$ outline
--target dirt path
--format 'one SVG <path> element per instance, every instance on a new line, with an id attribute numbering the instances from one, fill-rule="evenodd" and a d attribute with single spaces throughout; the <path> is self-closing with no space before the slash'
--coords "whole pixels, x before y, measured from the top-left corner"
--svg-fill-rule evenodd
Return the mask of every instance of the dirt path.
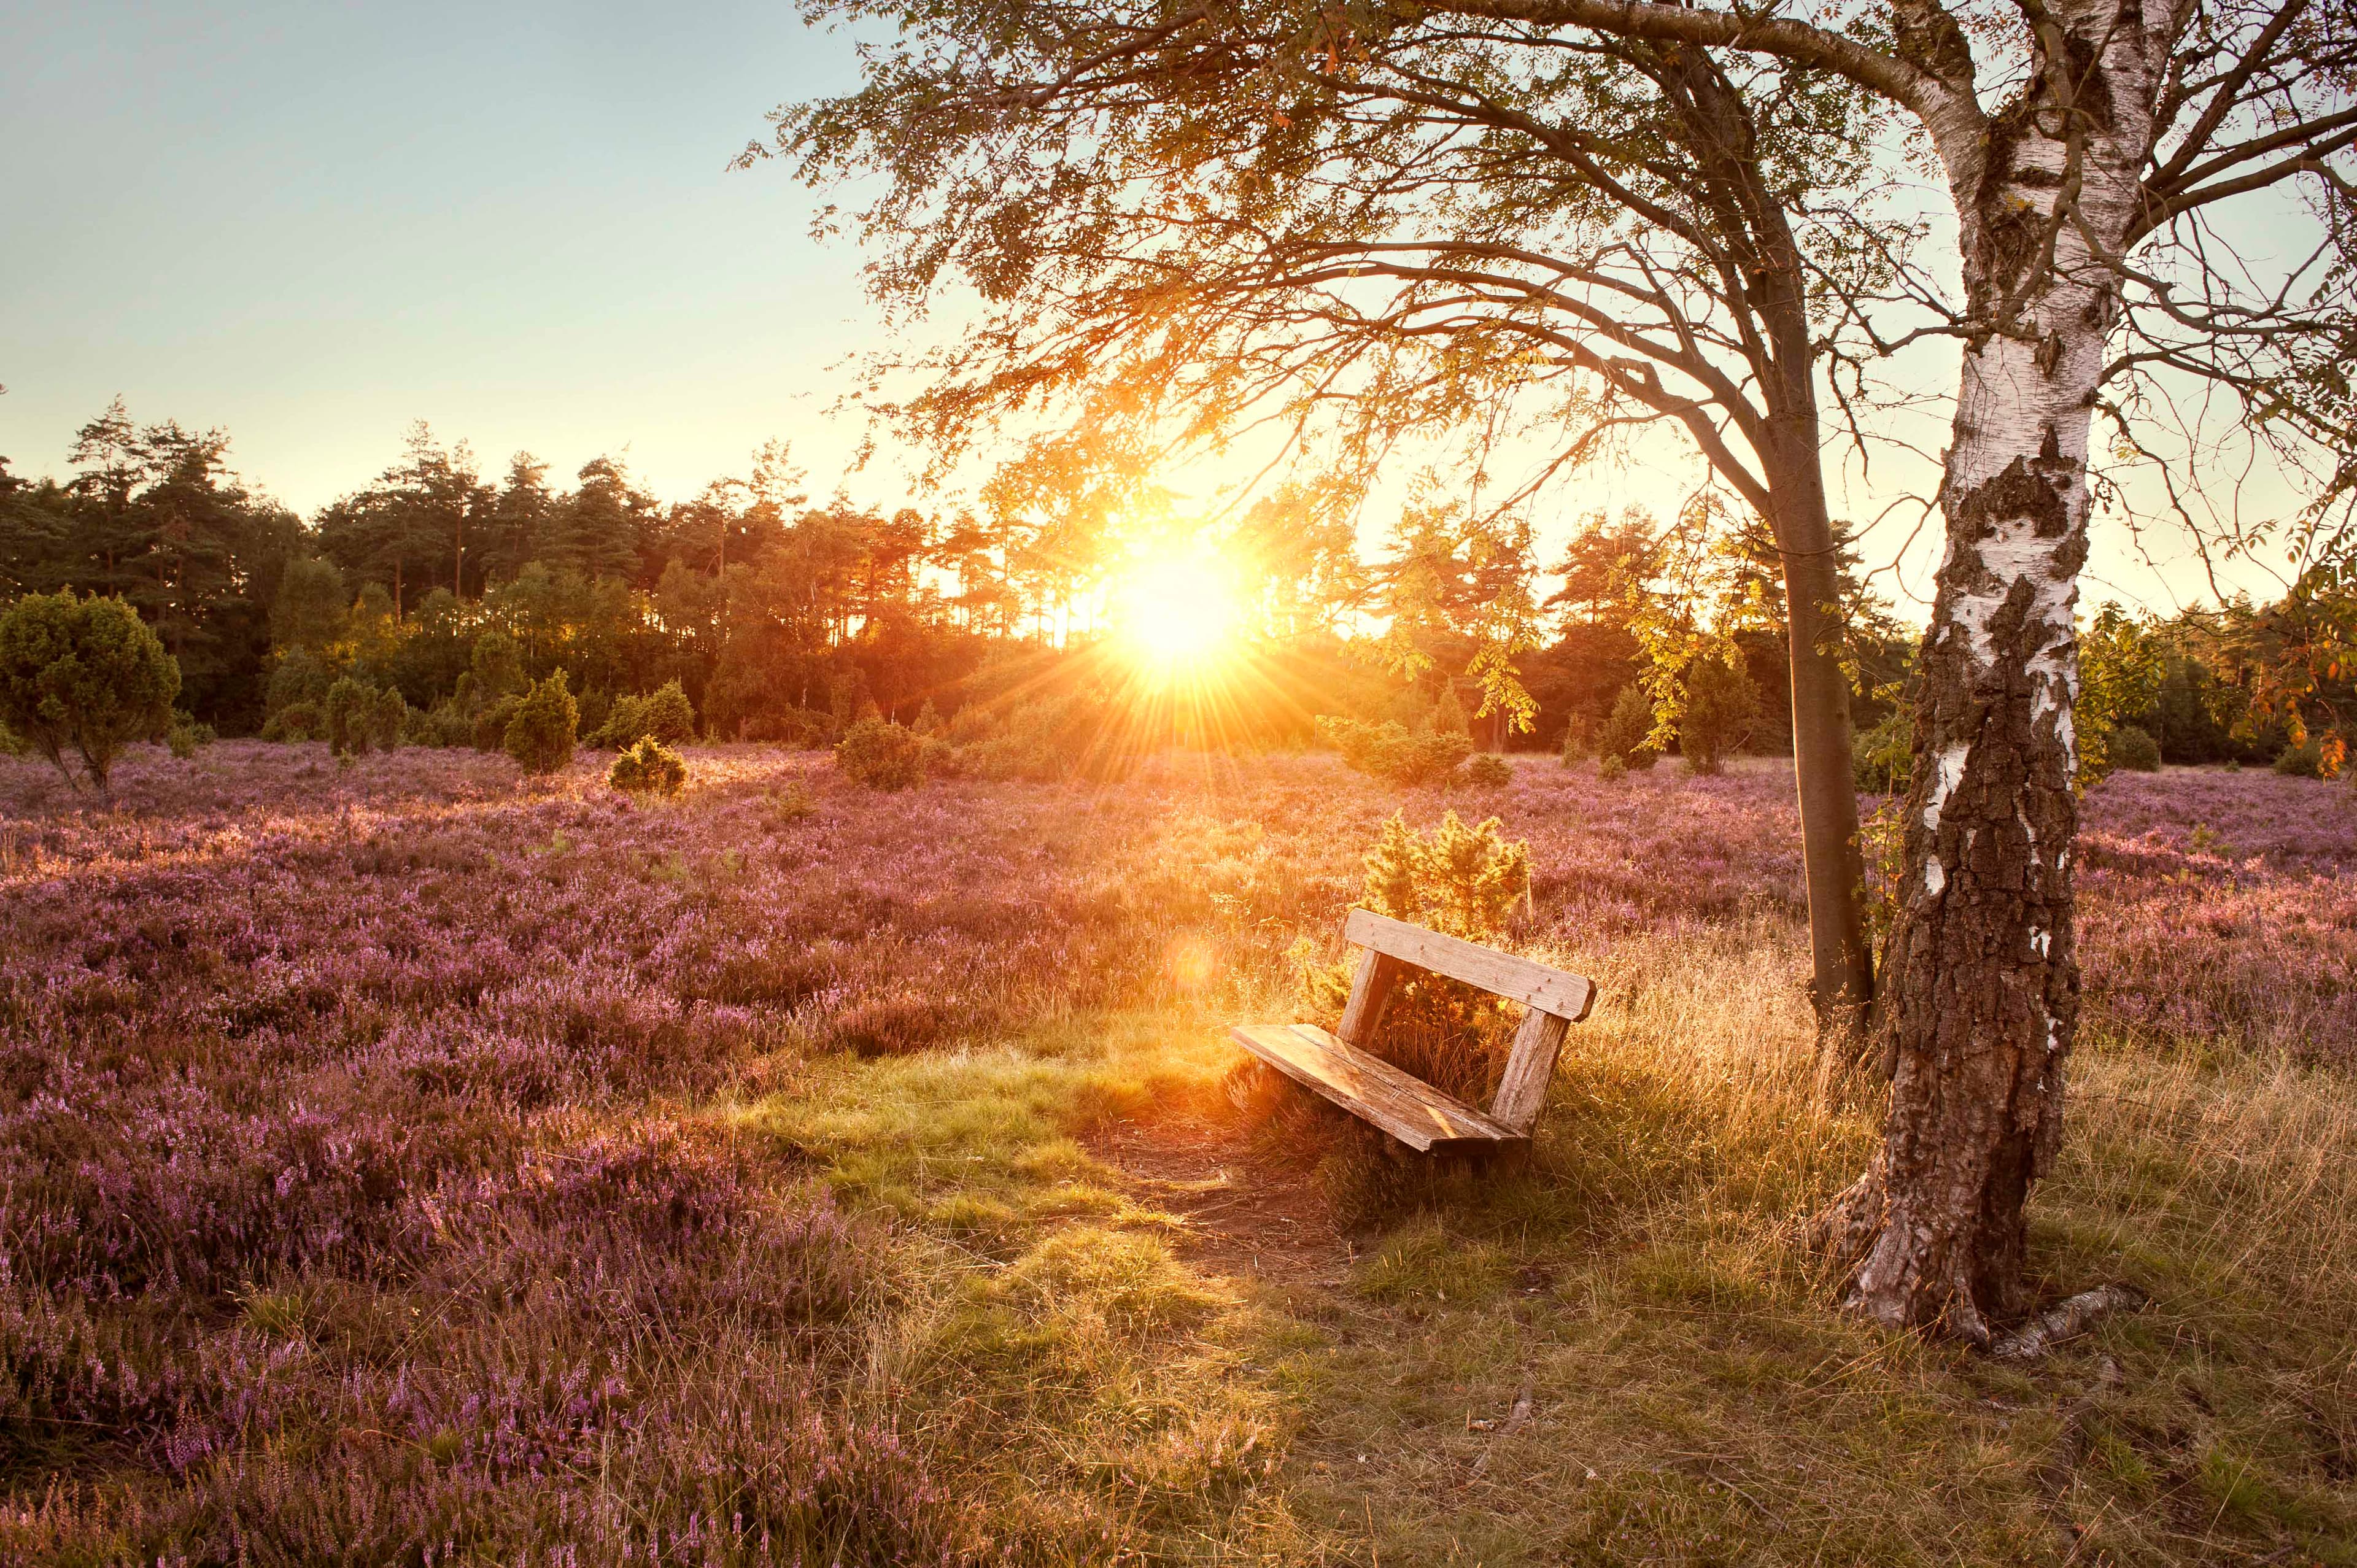
<path id="1" fill-rule="evenodd" d="M 1309 1175 L 1255 1153 L 1241 1129 L 1193 1118 L 1114 1122 L 1088 1141 L 1092 1153 L 1124 1175 L 1132 1198 L 1178 1216 L 1188 1223 L 1178 1251 L 1205 1270 L 1275 1286 L 1338 1287 L 1358 1248 L 1340 1229 Z"/>

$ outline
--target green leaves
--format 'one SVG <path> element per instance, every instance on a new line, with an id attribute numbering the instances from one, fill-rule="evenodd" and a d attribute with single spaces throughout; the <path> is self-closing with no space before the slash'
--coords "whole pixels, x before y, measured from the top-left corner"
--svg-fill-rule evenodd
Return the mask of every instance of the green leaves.
<path id="1" fill-rule="evenodd" d="M 527 774 L 543 775 L 559 770 L 570 762 L 575 746 L 577 724 L 577 706 L 568 689 L 565 672 L 561 669 L 535 685 L 516 708 L 504 729 L 504 749 Z"/>
<path id="2" fill-rule="evenodd" d="M 81 773 L 102 792 L 120 749 L 134 739 L 160 737 L 167 731 L 181 682 L 179 666 L 135 609 L 119 598 L 79 597 L 69 589 L 56 595 L 27 595 L 0 613 L 0 722 L 47 759 L 71 783 L 79 783 L 69 757 L 79 760 Z"/>
<path id="3" fill-rule="evenodd" d="M 1394 813 L 1365 859 L 1364 904 L 1376 912 L 1475 941 L 1493 941 L 1505 932 L 1512 909 L 1529 897 L 1530 854 L 1526 843 L 1504 841 L 1497 817 L 1469 826 L 1451 810 L 1429 834 L 1419 834 L 1406 825 L 1403 813 Z"/>

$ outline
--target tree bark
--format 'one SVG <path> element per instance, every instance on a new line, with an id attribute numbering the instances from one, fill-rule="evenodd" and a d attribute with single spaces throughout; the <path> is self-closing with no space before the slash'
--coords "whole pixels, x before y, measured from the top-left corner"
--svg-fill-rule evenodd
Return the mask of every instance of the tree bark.
<path id="1" fill-rule="evenodd" d="M 2073 789 L 2077 575 L 2086 557 L 2090 420 L 2120 287 L 2098 244 L 2115 254 L 2134 211 L 2158 79 L 2146 34 L 2083 0 L 2066 0 L 2052 12 L 2036 79 L 2022 100 L 1971 137 L 1936 137 L 1960 211 L 1967 309 L 1986 328 L 1968 343 L 1942 495 L 1947 549 L 1922 649 L 1904 872 L 1881 976 L 1882 1048 L 1891 1079 L 1884 1143 L 1866 1173 L 1819 1220 L 1820 1235 L 1846 1267 L 1843 1304 L 1889 1326 L 1937 1326 L 1986 1346 L 1993 1320 L 2022 1310 L 2027 1194 L 2050 1165 L 2061 1135 L 2065 1068 L 2079 1015 L 2071 859 L 2077 818 Z"/>
<path id="2" fill-rule="evenodd" d="M 1865 1010 L 1874 998 L 1875 976 L 1866 918 L 1863 859 L 1853 768 L 1849 682 L 1836 651 L 1841 630 L 1837 556 L 1814 444 L 1813 407 L 1804 431 L 1810 445 L 1803 460 L 1770 466 L 1770 486 L 1776 507 L 1774 528 L 1784 578 L 1796 791 L 1801 822 L 1813 961 L 1812 995 L 1823 1039 L 1830 1048 L 1857 1038 Z"/>

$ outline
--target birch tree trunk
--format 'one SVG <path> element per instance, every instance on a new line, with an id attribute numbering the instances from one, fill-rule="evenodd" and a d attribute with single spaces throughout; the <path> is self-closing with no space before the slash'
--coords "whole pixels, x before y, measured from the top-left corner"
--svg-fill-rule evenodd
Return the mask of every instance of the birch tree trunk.
<path id="1" fill-rule="evenodd" d="M 1988 328 L 1967 346 L 1942 495 L 1947 547 L 1924 643 L 1900 906 L 1879 978 L 1889 1102 L 1883 1145 L 1865 1174 L 1819 1221 L 1824 1238 L 1846 1268 L 1844 1304 L 1889 1326 L 1936 1326 L 1985 1345 L 1991 1319 L 2022 1311 L 2026 1196 L 2055 1155 L 2080 994 L 2072 918 L 2076 578 L 2087 554 L 2091 414 L 2121 289 L 2111 264 L 2135 212 L 2158 79 L 2147 33 L 2119 13 L 2064 0 L 2041 30 L 2038 76 L 2022 99 L 1971 137 L 1935 134 L 1958 202 L 1968 308 Z"/>

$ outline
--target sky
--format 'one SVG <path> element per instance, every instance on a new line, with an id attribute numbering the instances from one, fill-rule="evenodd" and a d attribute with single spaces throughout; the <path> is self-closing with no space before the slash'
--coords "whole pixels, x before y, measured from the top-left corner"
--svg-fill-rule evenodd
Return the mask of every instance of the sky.
<path id="1" fill-rule="evenodd" d="M 726 168 L 778 102 L 849 81 L 849 45 L 803 27 L 790 3 L 257 4 L 230 7 L 0 0 L 0 194 L 8 238 L 0 274 L 0 447 L 23 473 L 62 472 L 73 430 L 122 393 L 135 417 L 228 428 L 237 468 L 307 513 L 389 465 L 411 420 L 469 442 L 489 467 L 527 446 L 567 474 L 597 454 L 619 451 L 658 494 L 688 494 L 773 435 L 789 436 L 821 486 L 842 469 L 858 433 L 821 414 L 834 398 L 829 370 L 873 333 L 853 247 L 807 239 L 815 199 L 774 166 L 742 174 Z"/>
<path id="2" fill-rule="evenodd" d="M 850 357 L 884 329 L 861 290 L 856 246 L 809 235 L 819 201 L 775 163 L 736 173 L 726 166 L 777 104 L 851 86 L 855 58 L 845 38 L 806 29 L 791 3 L 714 0 L 693 5 L 583 3 L 135 5 L 0 0 L 0 448 L 21 475 L 64 474 L 73 431 L 120 393 L 135 418 L 226 429 L 245 480 L 307 515 L 392 464 L 413 420 L 469 445 L 488 473 L 527 448 L 565 477 L 597 455 L 619 455 L 657 496 L 680 499 L 747 461 L 771 436 L 790 439 L 815 492 L 897 506 L 909 495 L 895 462 L 848 476 L 862 428 L 830 413 Z M 2203 598 L 2205 583 L 2181 542 L 2155 535 L 2148 565 L 2121 528 L 2098 526 L 2085 594 L 2169 608 Z M 1595 477 L 1550 522 L 1639 499 L 1674 512 L 1683 477 L 1641 468 Z M 1934 476 L 1923 463 L 1838 487 L 1837 508 L 1861 521 Z M 1882 584 L 1915 619 L 1934 564 L 1935 526 Z M 1867 541 L 1875 564 L 1894 553 L 1921 511 L 1900 507 Z M 2268 578 L 2247 570 L 2232 579 L 2266 594 Z"/>

